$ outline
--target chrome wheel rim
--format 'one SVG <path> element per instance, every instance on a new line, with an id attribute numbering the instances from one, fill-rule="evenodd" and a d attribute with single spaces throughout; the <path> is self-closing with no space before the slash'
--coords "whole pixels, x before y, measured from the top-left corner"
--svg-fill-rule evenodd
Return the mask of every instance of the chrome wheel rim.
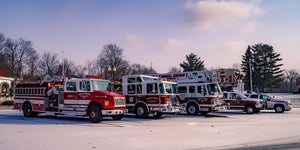
<path id="1" fill-rule="evenodd" d="M 191 114 L 194 114 L 196 110 L 195 106 L 189 106 L 189 108 L 188 109 Z"/>
<path id="2" fill-rule="evenodd" d="M 142 107 L 138 107 L 137 110 L 137 114 L 140 116 L 144 114 L 144 109 Z"/>

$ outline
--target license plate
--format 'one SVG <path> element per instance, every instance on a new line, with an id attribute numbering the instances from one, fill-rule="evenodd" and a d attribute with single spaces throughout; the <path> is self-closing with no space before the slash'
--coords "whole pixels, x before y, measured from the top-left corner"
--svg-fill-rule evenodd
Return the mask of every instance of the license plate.
<path id="1" fill-rule="evenodd" d="M 200 108 L 199 111 L 208 111 L 210 109 L 206 108 Z"/>

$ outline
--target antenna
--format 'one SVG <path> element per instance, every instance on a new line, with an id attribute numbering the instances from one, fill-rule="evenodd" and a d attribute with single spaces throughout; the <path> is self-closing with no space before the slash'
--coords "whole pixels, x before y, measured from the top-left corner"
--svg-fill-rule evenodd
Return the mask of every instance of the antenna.
<path id="1" fill-rule="evenodd" d="M 150 70 L 150 74 L 152 74 L 152 61 L 151 63 Z"/>

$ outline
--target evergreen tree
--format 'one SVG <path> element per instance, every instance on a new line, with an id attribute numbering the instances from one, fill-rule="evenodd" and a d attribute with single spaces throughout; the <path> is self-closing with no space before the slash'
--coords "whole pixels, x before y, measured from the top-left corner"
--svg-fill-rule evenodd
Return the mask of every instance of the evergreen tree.
<path id="1" fill-rule="evenodd" d="M 280 86 L 281 81 L 283 81 L 282 77 L 283 75 L 283 69 L 281 69 L 282 64 L 278 63 L 283 59 L 281 57 L 280 59 L 280 54 L 274 51 L 273 47 L 266 44 L 257 44 L 251 47 L 248 46 L 248 48 L 243 56 L 242 61 L 242 68 L 245 73 L 246 71 L 245 83 L 245 87 L 248 91 L 250 88 L 250 83 L 249 78 L 250 80 L 249 65 L 249 59 L 251 60 L 253 85 L 253 90 L 257 92 L 264 92 L 267 90 L 269 91 Z"/>
<path id="2" fill-rule="evenodd" d="M 254 60 L 250 57 L 252 57 L 252 52 L 250 47 L 249 45 L 245 53 L 242 57 L 242 70 L 245 74 L 244 82 L 245 84 L 245 90 L 249 91 L 251 90 L 250 87 L 250 66 L 249 61 L 250 61 Z"/>
<path id="3" fill-rule="evenodd" d="M 198 56 L 193 53 L 192 53 L 188 55 L 186 55 L 186 58 L 187 62 L 183 61 L 184 62 L 180 63 L 180 65 L 183 69 L 184 72 L 189 71 L 200 71 L 205 69 L 204 66 L 204 61 L 201 61 L 200 57 L 196 57 Z"/>

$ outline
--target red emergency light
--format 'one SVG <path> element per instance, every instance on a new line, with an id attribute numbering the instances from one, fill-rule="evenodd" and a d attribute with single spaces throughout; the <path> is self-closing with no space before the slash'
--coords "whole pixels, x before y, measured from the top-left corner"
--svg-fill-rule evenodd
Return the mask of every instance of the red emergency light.
<path id="1" fill-rule="evenodd" d="M 86 78 L 91 79 L 103 79 L 103 77 L 99 76 L 86 75 Z"/>

